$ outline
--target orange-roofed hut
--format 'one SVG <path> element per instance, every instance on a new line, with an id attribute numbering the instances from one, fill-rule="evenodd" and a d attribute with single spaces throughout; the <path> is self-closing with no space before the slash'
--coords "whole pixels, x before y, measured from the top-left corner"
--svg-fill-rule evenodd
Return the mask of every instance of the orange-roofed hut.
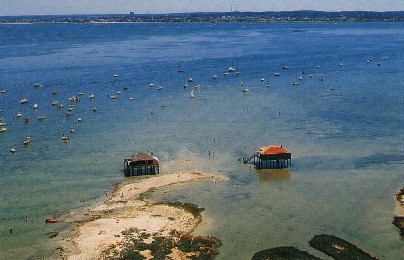
<path id="1" fill-rule="evenodd" d="M 260 147 L 258 151 L 248 159 L 244 160 L 244 163 L 248 163 L 251 159 L 255 160 L 253 162 L 257 169 L 280 168 L 288 168 L 291 164 L 291 152 L 282 147 L 282 146 L 266 146 Z"/>
<path id="2" fill-rule="evenodd" d="M 158 158 L 148 153 L 137 153 L 133 155 L 131 159 L 125 159 L 124 162 L 124 173 L 126 177 L 132 176 L 145 175 L 154 175 L 159 173 L 159 162 Z"/>

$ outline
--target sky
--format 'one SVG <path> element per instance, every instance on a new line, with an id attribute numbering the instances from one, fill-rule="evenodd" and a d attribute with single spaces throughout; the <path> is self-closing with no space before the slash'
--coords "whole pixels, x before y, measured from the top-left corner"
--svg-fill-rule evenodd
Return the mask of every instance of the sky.
<path id="1" fill-rule="evenodd" d="M 0 0 L 0 16 L 31 15 L 50 15 L 73 14 L 125 14 L 132 12 L 137 14 L 146 13 L 170 13 L 193 12 L 245 11 L 276 11 L 299 10 L 340 11 L 349 11 L 353 10 L 368 11 L 404 11 L 404 0 Z"/>

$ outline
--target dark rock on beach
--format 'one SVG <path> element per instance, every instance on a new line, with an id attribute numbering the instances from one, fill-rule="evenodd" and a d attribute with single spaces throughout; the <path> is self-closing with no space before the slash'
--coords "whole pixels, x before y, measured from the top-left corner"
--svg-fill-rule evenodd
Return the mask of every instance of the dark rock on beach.
<path id="1" fill-rule="evenodd" d="M 365 252 L 353 244 L 338 237 L 332 235 L 324 234 L 320 234 L 322 235 L 317 235 L 312 238 L 309 242 L 310 246 L 320 251 L 333 258 L 338 260 L 353 259 L 359 259 L 363 260 L 372 259 L 378 259 Z"/>
<path id="2" fill-rule="evenodd" d="M 322 259 L 312 255 L 305 251 L 302 251 L 292 246 L 281 246 L 283 247 L 278 247 L 265 250 L 255 253 L 253 257 L 252 256 L 252 260 L 262 260 L 266 259 L 277 260 L 296 259 L 303 260 L 315 260 Z"/>
<path id="3" fill-rule="evenodd" d="M 400 232 L 400 234 L 403 240 L 404 240 L 404 217 L 402 217 L 396 216 L 395 218 L 394 216 L 393 224 L 399 228 Z"/>
<path id="4" fill-rule="evenodd" d="M 400 234 L 403 240 L 404 240 L 404 209 L 403 211 L 404 205 L 404 187 L 399 190 L 400 191 L 396 194 L 395 198 L 397 202 L 396 216 L 394 218 L 392 222 L 400 231 Z"/>

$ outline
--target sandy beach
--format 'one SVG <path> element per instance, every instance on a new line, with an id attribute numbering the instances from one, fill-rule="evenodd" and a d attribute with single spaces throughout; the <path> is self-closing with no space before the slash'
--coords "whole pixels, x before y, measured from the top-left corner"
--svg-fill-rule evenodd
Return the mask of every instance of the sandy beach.
<path id="1" fill-rule="evenodd" d="M 60 218 L 61 222 L 69 223 L 70 227 L 68 231 L 62 233 L 55 238 L 58 246 L 55 252 L 63 259 L 102 259 L 104 250 L 118 248 L 126 243 L 122 232 L 130 229 L 150 235 L 149 240 L 152 241 L 154 236 L 170 237 L 173 232 L 184 234 L 190 234 L 201 220 L 200 215 L 191 211 L 183 204 L 144 201 L 140 196 L 153 189 L 170 185 L 205 179 L 216 181 L 224 178 L 219 176 L 197 173 L 183 173 L 168 173 L 152 176 L 133 177 L 113 187 L 112 191 L 105 194 L 105 199 L 92 207 L 70 213 Z M 141 253 L 147 258 L 151 258 L 151 254 L 147 250 Z M 183 259 L 187 257 L 180 252 L 172 252 Z"/>

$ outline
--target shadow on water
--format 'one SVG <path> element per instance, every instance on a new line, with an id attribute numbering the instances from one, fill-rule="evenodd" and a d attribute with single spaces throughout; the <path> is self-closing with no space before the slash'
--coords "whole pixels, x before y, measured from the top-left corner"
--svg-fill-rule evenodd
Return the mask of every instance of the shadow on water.
<path id="1" fill-rule="evenodd" d="M 291 175 L 289 169 L 262 169 L 257 171 L 258 177 L 261 182 L 280 181 L 288 181 L 291 179 Z"/>

